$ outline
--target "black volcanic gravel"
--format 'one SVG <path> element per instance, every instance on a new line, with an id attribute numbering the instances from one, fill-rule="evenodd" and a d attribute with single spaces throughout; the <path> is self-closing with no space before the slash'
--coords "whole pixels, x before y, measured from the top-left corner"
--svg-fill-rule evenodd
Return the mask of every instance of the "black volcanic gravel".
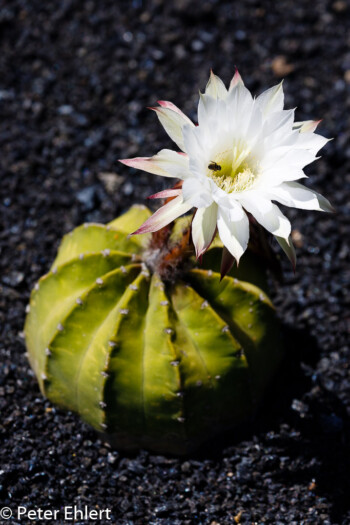
<path id="1" fill-rule="evenodd" d="M 14 510 L 18 505 L 56 509 L 68 505 L 112 510 L 111 522 L 119 525 L 262 524 L 350 524 L 350 410 L 349 343 L 350 125 L 350 4 L 345 0 L 216 1 L 66 0 L 59 1 L 7 0 L 0 2 L 0 117 L 1 169 L 0 202 L 1 217 L 0 236 L 1 263 L 0 284 L 1 361 L 0 368 L 0 503 Z M 84 221 L 109 221 L 134 202 L 144 202 L 147 195 L 163 188 L 161 177 L 133 172 L 117 163 L 116 158 L 150 155 L 171 144 L 152 112 L 145 110 L 159 99 L 171 100 L 194 118 L 199 87 L 203 90 L 211 67 L 228 83 L 237 64 L 248 87 L 258 94 L 284 77 L 287 107 L 298 106 L 297 119 L 323 118 L 320 132 L 335 139 L 326 146 L 323 158 L 309 168 L 309 184 L 329 198 L 338 211 L 336 215 L 287 210 L 298 233 L 298 264 L 295 276 L 284 258 L 285 282 L 273 293 L 288 341 L 288 358 L 253 425 L 212 443 L 195 456 L 182 459 L 159 456 L 143 451 L 131 456 L 111 449 L 74 415 L 57 409 L 42 398 L 25 356 L 22 332 L 26 305 L 32 285 L 49 267 L 63 234 Z"/>

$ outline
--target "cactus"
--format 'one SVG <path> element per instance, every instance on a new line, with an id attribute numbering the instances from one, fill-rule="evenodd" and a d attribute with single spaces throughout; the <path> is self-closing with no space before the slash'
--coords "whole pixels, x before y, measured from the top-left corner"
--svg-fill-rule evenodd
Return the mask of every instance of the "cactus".
<path id="1" fill-rule="evenodd" d="M 129 211 L 106 226 L 98 224 L 85 224 L 64 237 L 51 270 L 39 280 L 32 293 L 25 328 L 25 334 L 30 363 L 36 374 L 42 393 L 55 403 L 80 414 L 83 419 L 108 437 L 116 446 L 128 449 L 142 447 L 157 451 L 179 454 L 186 453 L 223 429 L 241 424 L 251 416 L 281 358 L 280 333 L 273 306 L 263 289 L 229 274 L 221 282 L 217 267 L 198 266 L 190 254 L 181 274 L 175 266 L 170 268 L 170 276 L 159 270 L 159 262 L 164 260 L 161 250 L 152 249 L 151 235 L 128 237 L 150 214 L 147 208 L 135 205 Z M 178 219 L 166 242 L 175 250 L 187 219 Z M 247 264 L 242 263 L 264 287 L 263 273 L 246 254 Z M 214 242 L 212 250 L 219 249 Z"/>

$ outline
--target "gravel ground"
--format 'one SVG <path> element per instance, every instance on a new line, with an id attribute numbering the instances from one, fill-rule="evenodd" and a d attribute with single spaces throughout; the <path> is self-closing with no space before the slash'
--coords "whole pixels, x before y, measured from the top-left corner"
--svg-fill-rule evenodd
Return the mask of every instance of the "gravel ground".
<path id="1" fill-rule="evenodd" d="M 18 505 L 55 509 L 74 504 L 81 508 L 111 509 L 111 522 L 119 525 L 254 524 L 350 524 L 349 439 L 350 435 L 349 316 L 350 150 L 349 102 L 350 80 L 350 7 L 347 1 L 316 0 L 244 1 L 162 1 L 68 0 L 45 2 L 34 0 L 3 0 L 0 4 L 0 118 L 1 168 L 0 204 L 1 216 L 0 239 L 1 261 L 0 284 L 1 361 L 0 368 L 0 502 L 14 511 Z M 159 99 L 170 99 L 194 118 L 199 87 L 204 90 L 210 67 L 228 83 L 237 64 L 249 88 L 258 93 L 284 77 L 287 107 L 298 106 L 297 119 L 323 118 L 320 132 L 335 139 L 326 146 L 323 158 L 309 168 L 309 184 L 329 198 L 338 211 L 336 215 L 286 210 L 292 220 L 298 247 L 298 266 L 295 276 L 284 259 L 285 281 L 274 293 L 288 342 L 288 359 L 254 424 L 211 444 L 194 456 L 182 459 L 159 456 L 142 451 L 132 457 L 111 449 L 74 415 L 57 409 L 42 398 L 26 358 L 22 333 L 25 307 L 33 284 L 48 268 L 63 234 L 84 221 L 109 221 L 134 202 L 145 202 L 145 196 L 162 188 L 160 177 L 134 173 L 115 162 L 120 157 L 149 155 L 170 144 L 152 112 L 145 110 Z M 54 523 L 64 523 L 61 513 Z"/>

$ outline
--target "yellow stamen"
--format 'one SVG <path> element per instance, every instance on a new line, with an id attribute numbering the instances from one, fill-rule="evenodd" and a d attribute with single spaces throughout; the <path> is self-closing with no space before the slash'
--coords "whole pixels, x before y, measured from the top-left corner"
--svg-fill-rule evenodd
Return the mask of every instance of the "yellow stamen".
<path id="1" fill-rule="evenodd" d="M 250 158 L 250 149 L 239 143 L 234 145 L 232 149 L 229 149 L 219 153 L 213 157 L 212 162 L 218 163 L 216 164 L 222 169 L 215 171 L 208 168 L 207 172 L 207 176 L 214 180 L 217 186 L 227 193 L 240 192 L 250 188 L 255 182 L 258 171 L 258 164 L 254 159 Z"/>

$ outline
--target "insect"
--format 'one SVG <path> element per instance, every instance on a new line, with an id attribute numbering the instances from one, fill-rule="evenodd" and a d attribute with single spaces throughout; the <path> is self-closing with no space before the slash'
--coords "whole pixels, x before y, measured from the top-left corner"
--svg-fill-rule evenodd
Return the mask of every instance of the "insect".
<path id="1" fill-rule="evenodd" d="M 208 169 L 209 169 L 215 172 L 218 171 L 220 171 L 222 169 L 221 166 L 214 161 L 210 161 L 209 166 L 208 164 Z"/>

